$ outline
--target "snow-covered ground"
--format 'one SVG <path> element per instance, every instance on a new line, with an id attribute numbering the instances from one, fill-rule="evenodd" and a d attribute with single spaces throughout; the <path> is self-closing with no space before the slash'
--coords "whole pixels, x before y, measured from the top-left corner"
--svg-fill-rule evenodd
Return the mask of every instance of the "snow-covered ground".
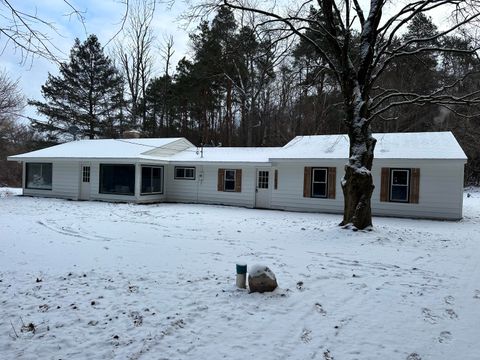
<path id="1" fill-rule="evenodd" d="M 71 201 L 17 196 L 18 189 L 0 189 L 0 355 L 1 359 L 223 359 L 369 359 L 407 360 L 480 359 L 480 192 L 474 189 L 465 195 L 464 220 L 457 222 L 425 221 L 402 219 L 374 218 L 375 228 L 372 232 L 354 232 L 337 228 L 340 216 L 246 209 L 230 207 L 178 204 L 137 205 Z M 235 264 L 239 261 L 251 265 L 262 262 L 275 272 L 280 288 L 269 294 L 252 294 L 235 288 Z"/>

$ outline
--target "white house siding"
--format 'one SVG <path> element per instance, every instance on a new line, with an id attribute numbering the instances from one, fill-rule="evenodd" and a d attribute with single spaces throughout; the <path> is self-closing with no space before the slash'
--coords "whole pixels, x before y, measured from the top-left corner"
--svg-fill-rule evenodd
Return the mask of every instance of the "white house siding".
<path id="1" fill-rule="evenodd" d="M 54 197 L 72 199 L 78 199 L 79 187 L 79 163 L 75 161 L 50 161 L 47 160 L 43 161 L 28 161 L 23 163 L 23 194 L 31 196 Z M 46 163 L 52 163 L 52 190 L 47 190 L 33 189 L 25 188 L 26 170 L 26 162 L 31 163 L 37 162 Z"/>
<path id="2" fill-rule="evenodd" d="M 453 220 L 462 218 L 463 196 L 463 188 L 464 160 L 400 160 L 376 159 L 372 170 L 376 187 L 372 196 L 372 214 L 377 215 L 388 216 L 448 219 Z M 405 203 L 380 202 L 380 189 L 381 167 L 396 168 L 420 168 L 419 204 Z"/>
<path id="3" fill-rule="evenodd" d="M 165 167 L 165 185 L 168 190 L 166 196 L 167 201 L 174 202 L 178 202 L 197 203 L 201 186 L 203 187 L 204 182 L 198 177 L 203 175 L 203 165 L 201 166 L 190 164 L 185 164 L 177 165 L 171 164 Z M 174 179 L 175 173 L 174 166 L 191 167 L 195 167 L 195 180 L 178 179 Z"/>
<path id="4" fill-rule="evenodd" d="M 108 159 L 102 160 L 89 161 L 91 168 L 90 199 L 95 200 L 129 202 L 157 202 L 166 201 L 232 205 L 250 207 L 255 207 L 255 194 L 256 168 L 268 166 L 267 164 L 231 163 L 212 163 L 208 164 L 182 163 L 161 164 L 143 160 L 144 165 L 164 166 L 163 194 L 140 195 L 141 165 L 137 160 Z M 447 219 L 455 220 L 462 218 L 463 196 L 463 176 L 464 160 L 446 160 L 436 159 L 432 160 L 410 159 L 375 159 L 372 172 L 375 188 L 372 197 L 372 211 L 374 215 L 422 218 Z M 274 175 L 274 170 L 278 170 L 278 189 L 271 187 L 271 208 L 284 210 L 335 213 L 342 213 L 344 201 L 340 183 L 344 172 L 345 159 L 326 159 L 324 160 L 284 160 L 272 163 L 271 186 Z M 419 204 L 380 202 L 381 167 L 396 168 L 420 168 Z M 81 168 L 82 159 L 66 161 L 40 159 L 32 162 L 52 162 L 52 190 L 24 189 L 24 195 L 79 199 Z M 109 164 L 136 164 L 136 182 L 135 195 L 131 196 L 99 193 L 99 168 L 100 163 Z M 336 199 L 303 197 L 304 166 L 315 167 L 336 167 Z M 218 168 L 229 169 L 242 169 L 242 185 L 241 192 L 229 192 L 217 191 Z M 174 179 L 174 166 L 192 166 L 196 168 L 196 180 L 184 180 Z M 25 180 L 25 162 L 23 168 Z"/>
<path id="5" fill-rule="evenodd" d="M 372 171 L 375 188 L 372 197 L 372 215 L 422 218 L 445 219 L 455 220 L 462 218 L 463 196 L 463 174 L 464 160 L 402 160 L 376 159 Z M 278 189 L 272 189 L 271 208 L 295 211 L 301 211 L 333 213 L 343 213 L 344 199 L 340 181 L 344 174 L 344 166 L 348 159 L 338 159 L 303 163 L 301 164 L 286 161 L 274 163 L 274 169 L 278 169 Z M 420 168 L 420 188 L 418 204 L 408 203 L 380 202 L 381 167 L 398 168 Z M 336 167 L 336 198 L 332 199 L 303 197 L 303 179 L 305 166 L 314 167 Z"/>
<path id="6" fill-rule="evenodd" d="M 166 177 L 167 200 L 173 202 L 193 202 L 209 204 L 219 204 L 249 207 L 254 207 L 255 201 L 255 166 L 242 164 L 230 164 L 220 163 L 213 165 L 204 165 L 180 163 L 175 164 L 173 163 L 168 166 Z M 219 168 L 226 169 L 242 169 L 242 183 L 241 192 L 229 192 L 217 191 L 218 171 Z M 175 166 L 191 166 L 196 168 L 196 176 L 195 180 L 186 180 L 174 179 L 174 170 Z"/>
<path id="7" fill-rule="evenodd" d="M 271 208 L 284 210 L 335 213 L 342 213 L 344 201 L 343 194 L 341 188 L 340 181 L 344 171 L 343 170 L 346 160 L 333 159 L 329 160 L 303 162 L 298 160 L 292 161 L 285 161 L 274 163 L 274 169 L 278 169 L 278 189 L 272 189 L 271 204 Z M 304 167 L 336 167 L 336 195 L 335 199 L 303 197 L 304 177 Z"/>

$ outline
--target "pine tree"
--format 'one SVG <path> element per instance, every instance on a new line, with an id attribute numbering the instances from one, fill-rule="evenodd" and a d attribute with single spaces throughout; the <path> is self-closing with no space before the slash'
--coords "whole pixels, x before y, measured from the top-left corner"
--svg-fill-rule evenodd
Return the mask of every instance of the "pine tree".
<path id="1" fill-rule="evenodd" d="M 121 109 L 123 102 L 122 96 L 123 84 L 121 76 L 110 60 L 103 52 L 102 48 L 95 35 L 90 35 L 84 43 L 77 38 L 70 54 L 70 59 L 68 63 L 61 63 L 58 76 L 48 74 L 48 79 L 42 87 L 42 94 L 46 102 L 36 101 L 29 101 L 29 104 L 37 107 L 37 112 L 48 117 L 48 122 L 34 121 L 32 125 L 38 131 L 48 133 L 50 138 L 58 139 L 63 134 L 70 132 L 74 126 L 79 137 L 87 137 L 91 139 L 98 137 L 117 137 L 119 131 L 118 127 L 121 126 Z"/>

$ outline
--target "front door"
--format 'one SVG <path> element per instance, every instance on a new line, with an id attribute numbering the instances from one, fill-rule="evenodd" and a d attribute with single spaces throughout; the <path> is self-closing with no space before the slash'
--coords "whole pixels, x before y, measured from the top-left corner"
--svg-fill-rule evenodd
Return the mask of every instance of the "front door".
<path id="1" fill-rule="evenodd" d="M 256 189 L 255 206 L 258 208 L 270 208 L 270 169 L 257 169 L 256 174 Z"/>
<path id="2" fill-rule="evenodd" d="M 86 163 L 82 163 L 80 166 L 80 190 L 79 199 L 82 200 L 89 200 L 90 198 L 90 177 L 91 169 L 90 164 Z"/>

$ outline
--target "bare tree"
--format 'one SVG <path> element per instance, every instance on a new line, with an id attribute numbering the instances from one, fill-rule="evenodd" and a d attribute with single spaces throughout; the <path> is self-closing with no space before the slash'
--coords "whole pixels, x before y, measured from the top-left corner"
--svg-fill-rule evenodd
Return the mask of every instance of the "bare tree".
<path id="1" fill-rule="evenodd" d="M 129 3 L 129 11 L 126 24 L 123 30 L 124 36 L 116 40 L 116 55 L 123 70 L 123 74 L 127 84 L 127 95 L 130 97 L 129 102 L 129 109 L 132 125 L 137 126 L 140 118 L 142 130 L 145 130 L 146 116 L 145 96 L 148 83 L 152 75 L 154 60 L 152 56 L 152 50 L 155 41 L 155 37 L 151 25 L 155 11 L 155 0 L 136 0 Z"/>
<path id="2" fill-rule="evenodd" d="M 160 127 L 164 127 L 166 124 L 167 130 L 167 135 L 171 125 L 171 120 L 167 114 L 167 109 L 168 105 L 167 101 L 170 83 L 170 71 L 171 61 L 175 51 L 173 48 L 174 44 L 173 36 L 170 35 L 164 38 L 164 42 L 160 48 L 160 53 L 163 60 L 165 64 L 164 69 L 164 87 L 163 92 L 165 96 L 162 103 L 162 108 L 160 116 Z"/>
<path id="3" fill-rule="evenodd" d="M 388 0 L 370 0 L 369 9 L 363 9 L 358 0 L 331 0 L 303 1 L 291 4 L 289 8 L 280 9 L 269 3 L 250 5 L 248 1 L 238 0 L 224 0 L 213 4 L 227 6 L 238 11 L 260 14 L 263 18 L 263 24 L 267 25 L 270 32 L 273 24 L 279 31 L 300 37 L 312 45 L 324 61 L 336 80 L 343 98 L 344 119 L 350 142 L 349 158 L 342 181 L 342 186 L 345 200 L 343 220 L 340 225 L 357 229 L 364 229 L 372 225 L 371 208 L 371 198 L 374 188 L 373 179 L 371 171 L 376 141 L 371 134 L 371 122 L 394 106 L 409 104 L 438 104 L 452 108 L 458 105 L 478 103 L 480 90 L 468 94 L 452 95 L 450 91 L 460 79 L 429 94 L 411 93 L 404 93 L 395 89 L 376 89 L 376 81 L 394 59 L 429 52 L 462 52 L 475 53 L 477 49 L 457 49 L 431 45 L 433 39 L 417 37 L 400 44 L 396 42 L 397 36 L 416 15 L 434 10 L 450 11 L 452 23 L 434 37 L 439 39 L 450 34 L 475 21 L 480 15 L 480 1 L 472 0 L 422 0 L 406 2 L 405 5 L 392 5 L 387 9 Z M 319 36 L 315 39 L 308 36 L 304 30 L 313 26 Z M 316 16 L 312 18 L 310 9 L 311 5 L 316 7 Z M 386 18 L 382 18 L 384 13 L 393 14 Z"/>
<path id="4" fill-rule="evenodd" d="M 0 72 L 0 185 L 7 184 L 18 185 L 17 181 L 21 173 L 21 168 L 15 164 L 10 164 L 6 161 L 6 157 L 15 153 L 18 148 L 23 145 L 24 136 L 28 131 L 25 126 L 16 124 L 16 119 L 20 116 L 25 104 L 25 99 L 19 87 L 18 82 L 11 79 L 6 71 L 4 70 Z"/>
<path id="5" fill-rule="evenodd" d="M 18 5 L 9 0 L 0 0 L 0 30 L 1 50 L 0 54 L 13 47 L 14 50 L 19 52 L 20 62 L 23 64 L 37 56 L 59 63 L 60 61 L 59 56 L 64 55 L 61 49 L 56 46 L 55 42 L 51 37 L 52 35 L 61 36 L 56 27 L 54 22 L 39 16 L 37 10 L 30 12 L 22 11 Z M 67 0 L 62 1 L 67 11 L 64 15 L 70 18 L 74 18 L 82 24 L 86 33 L 84 12 L 79 10 Z"/>
<path id="6" fill-rule="evenodd" d="M 8 121 L 12 121 L 19 116 L 25 105 L 25 99 L 22 93 L 19 88 L 18 81 L 11 80 L 9 76 L 5 70 L 0 72 L 0 126 L 4 123 Z"/>

